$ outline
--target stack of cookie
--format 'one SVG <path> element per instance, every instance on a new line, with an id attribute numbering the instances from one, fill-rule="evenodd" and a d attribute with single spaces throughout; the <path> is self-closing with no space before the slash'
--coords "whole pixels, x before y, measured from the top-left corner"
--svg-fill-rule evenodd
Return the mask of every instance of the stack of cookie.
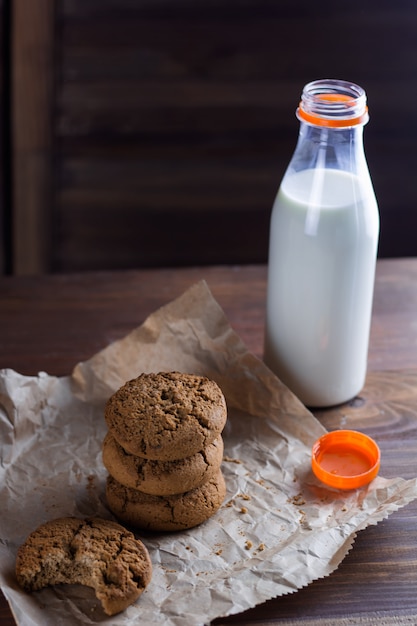
<path id="1" fill-rule="evenodd" d="M 143 374 L 127 383 L 111 396 L 106 405 L 105 416 L 108 432 L 103 443 L 103 462 L 109 473 L 106 491 L 108 505 L 117 518 L 132 526 L 158 531 L 172 531 L 190 528 L 203 522 L 214 514 L 223 502 L 226 492 L 225 482 L 221 470 L 223 451 L 222 433 L 227 417 L 226 403 L 222 392 L 215 382 L 205 377 L 175 372 Z"/>

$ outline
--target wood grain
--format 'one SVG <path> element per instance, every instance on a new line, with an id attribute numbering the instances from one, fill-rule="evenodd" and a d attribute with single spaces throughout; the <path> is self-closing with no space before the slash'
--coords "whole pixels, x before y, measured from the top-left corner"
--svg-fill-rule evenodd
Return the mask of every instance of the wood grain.
<path id="1" fill-rule="evenodd" d="M 264 0 L 166 0 L 133 2 L 129 0 L 39 0 L 14 0 L 14 88 L 16 272 L 47 271 L 57 272 L 193 265 L 267 262 L 270 211 L 278 186 L 295 146 L 298 130 L 295 112 L 304 83 L 325 76 L 355 80 L 367 90 L 371 120 L 365 131 L 366 152 L 380 207 L 382 225 L 379 252 L 380 257 L 417 255 L 413 198 L 417 197 L 416 117 L 413 109 L 417 94 L 417 3 L 408 1 L 370 0 L 364 9 L 362 0 L 337 5 L 327 0 L 313 6 L 307 2 Z"/>
<path id="2" fill-rule="evenodd" d="M 88 7 L 80 0 L 63 5 L 59 13 L 61 58 L 57 96 L 59 104 L 55 130 L 58 138 L 55 221 L 58 246 L 54 246 L 52 264 L 55 271 L 217 263 L 254 263 L 267 261 L 269 218 L 274 196 L 294 148 L 299 128 L 294 114 L 303 85 L 320 73 L 354 80 L 367 87 L 372 119 L 365 133 L 367 154 L 383 218 L 379 256 L 417 254 L 414 239 L 405 225 L 412 223 L 408 199 L 417 193 L 414 173 L 417 165 L 411 128 L 416 129 L 410 93 L 416 90 L 415 76 L 417 7 L 375 2 L 368 3 L 366 12 L 358 0 L 336 9 L 326 0 L 312 10 L 308 3 L 274 2 L 270 0 L 194 3 L 187 0 L 146 2 L 134 7 L 128 0 L 89 1 Z M 400 105 L 401 116 L 391 115 Z"/>
<path id="3" fill-rule="evenodd" d="M 8 180 L 9 165 L 8 160 L 9 129 L 8 125 L 9 121 L 8 83 L 9 79 L 9 62 L 8 45 L 9 41 L 8 30 L 9 25 L 8 20 L 8 14 L 5 0 L 0 0 L 0 113 L 0 220 L 0 275 L 9 269 L 9 265 L 10 245 L 9 241 L 10 235 L 10 205 L 9 207 L 10 192 L 6 187 Z"/>
<path id="4" fill-rule="evenodd" d="M 11 153 L 8 158 L 13 158 L 12 181 L 13 195 L 13 270 L 15 274 L 41 273 L 47 269 L 51 244 L 50 221 L 51 212 L 52 156 L 51 146 L 52 138 L 52 106 L 54 54 L 54 0 L 13 0 L 12 5 L 12 67 L 11 71 L 12 83 L 12 122 Z"/>
<path id="5" fill-rule="evenodd" d="M 90 273 L 28 277 L 0 277 L 0 367 L 13 367 L 22 373 L 36 374 L 40 369 L 56 375 L 67 375 L 78 361 L 83 360 L 136 327 L 154 310 L 179 295 L 197 280 L 206 279 L 214 295 L 223 308 L 232 325 L 253 352 L 262 356 L 263 320 L 267 267 L 261 265 Z M 417 609 L 417 503 L 413 502 L 377 525 L 359 533 L 352 550 L 333 574 L 291 595 L 270 600 L 244 613 L 215 621 L 216 626 L 230 624 L 266 626 L 285 624 L 294 626 L 366 624 L 399 625 L 416 623 Z M 355 428 L 368 433 L 376 439 L 382 451 L 381 476 L 412 478 L 417 474 L 416 450 L 417 443 L 417 258 L 378 261 L 367 381 L 362 393 L 350 403 L 324 411 L 315 412 L 327 429 Z M 14 622 L 5 600 L 0 597 L 0 626 L 13 626 Z"/>

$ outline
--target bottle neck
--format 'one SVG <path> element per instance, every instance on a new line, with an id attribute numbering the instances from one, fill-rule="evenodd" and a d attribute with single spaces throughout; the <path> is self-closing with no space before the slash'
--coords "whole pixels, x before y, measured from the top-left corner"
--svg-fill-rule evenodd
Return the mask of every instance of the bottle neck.
<path id="1" fill-rule="evenodd" d="M 363 144 L 363 124 L 345 128 L 333 128 L 313 125 L 300 121 L 300 127 L 297 145 L 289 166 L 289 170 L 294 173 L 305 169 L 320 168 L 344 170 L 353 174 L 362 174 L 367 168 Z"/>
<path id="2" fill-rule="evenodd" d="M 343 128 L 335 128 L 313 125 L 300 121 L 299 136 L 298 141 L 305 140 L 317 144 L 341 145 L 355 143 L 362 147 L 363 145 L 363 125 L 359 125 Z"/>
<path id="3" fill-rule="evenodd" d="M 300 130 L 296 149 L 287 172 L 292 173 L 307 169 L 321 168 L 342 170 L 363 177 L 369 176 L 363 145 L 363 128 L 368 120 L 368 110 L 366 104 L 366 92 L 359 86 L 345 81 L 328 79 L 309 82 L 303 89 L 301 101 L 297 110 L 297 116 L 300 121 Z"/>

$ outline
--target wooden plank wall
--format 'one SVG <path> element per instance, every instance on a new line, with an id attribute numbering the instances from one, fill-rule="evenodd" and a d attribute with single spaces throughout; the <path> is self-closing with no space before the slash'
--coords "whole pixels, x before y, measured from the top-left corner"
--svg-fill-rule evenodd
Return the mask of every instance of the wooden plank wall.
<path id="1" fill-rule="evenodd" d="M 371 120 L 365 131 L 367 155 L 379 201 L 381 214 L 380 256 L 416 255 L 417 140 L 417 3 L 413 0 L 353 0 L 349 2 L 274 0 L 55 0 L 54 102 L 51 110 L 52 148 L 51 246 L 47 271 L 59 271 L 216 263 L 253 263 L 266 261 L 270 212 L 276 191 L 295 144 L 299 126 L 294 114 L 304 83 L 317 78 L 334 77 L 355 81 L 367 89 Z"/>
<path id="2" fill-rule="evenodd" d="M 51 268 L 51 256 L 53 248 L 51 237 L 51 222 L 54 210 L 52 193 L 53 173 L 52 135 L 55 130 L 54 121 L 52 117 L 54 95 L 53 86 L 55 42 L 54 13 L 55 0 L 12 0 L 10 6 L 11 49 L 10 53 L 11 71 L 11 125 L 12 133 L 9 158 L 13 165 L 11 172 L 13 245 L 13 273 L 26 274 L 47 271 Z"/>
<path id="3" fill-rule="evenodd" d="M 5 153 L 8 141 L 7 127 L 8 111 L 7 103 L 8 61 L 8 45 L 9 39 L 6 28 L 6 9 L 4 0 L 0 0 L 0 274 L 4 273 L 9 269 L 10 249 L 10 218 L 9 207 L 7 202 L 8 196 L 5 186 L 6 172 L 8 169 L 5 157 Z"/>

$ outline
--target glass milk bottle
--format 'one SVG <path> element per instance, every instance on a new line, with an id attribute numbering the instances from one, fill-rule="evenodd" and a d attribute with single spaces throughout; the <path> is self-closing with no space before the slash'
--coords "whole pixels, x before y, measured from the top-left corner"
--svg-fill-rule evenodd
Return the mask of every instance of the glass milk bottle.
<path id="1" fill-rule="evenodd" d="M 361 391 L 365 381 L 379 228 L 378 208 L 363 148 L 363 128 L 368 119 L 365 91 L 357 85 L 339 80 L 328 79 L 311 82 L 304 87 L 297 114 L 300 124 L 298 142 L 277 194 L 271 215 L 264 359 L 266 363 L 303 403 L 311 407 L 331 406 L 350 400 Z"/>

